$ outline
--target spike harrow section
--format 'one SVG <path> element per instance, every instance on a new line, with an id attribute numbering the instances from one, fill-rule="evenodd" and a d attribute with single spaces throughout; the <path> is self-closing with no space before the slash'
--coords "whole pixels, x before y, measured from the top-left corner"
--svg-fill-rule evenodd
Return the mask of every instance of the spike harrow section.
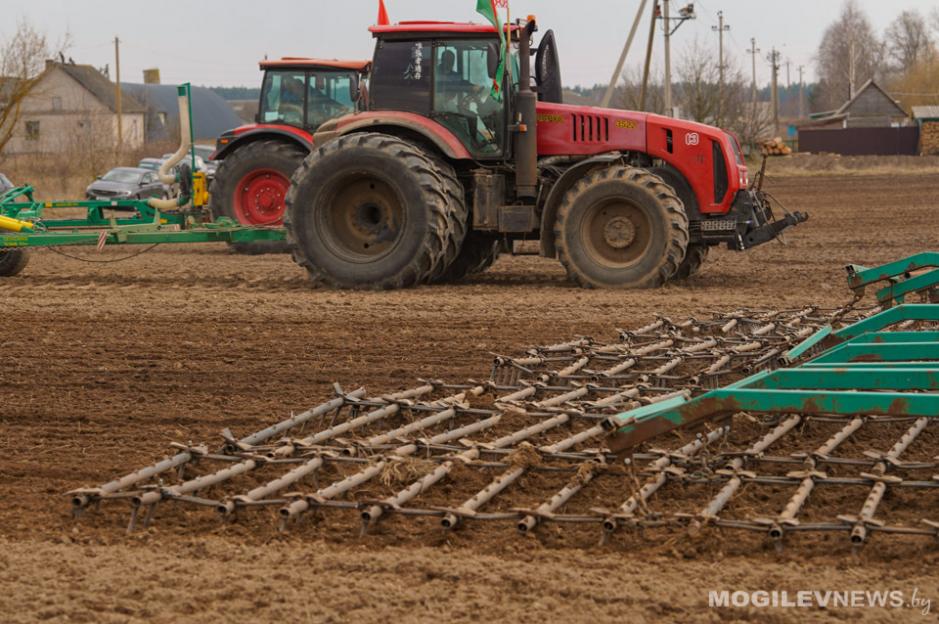
<path id="1" fill-rule="evenodd" d="M 937 466 L 924 450 L 936 446 L 932 419 L 887 411 L 841 415 L 838 411 L 765 410 L 758 404 L 739 409 L 719 409 L 687 422 L 659 417 L 719 392 L 792 392 L 814 365 L 828 380 L 832 354 L 851 345 L 870 344 L 870 331 L 877 331 L 878 345 L 906 345 L 912 340 L 902 332 L 881 332 L 885 323 L 920 329 L 924 314 L 910 316 L 903 306 L 861 321 L 869 329 L 858 337 L 846 318 L 864 318 L 853 311 L 806 309 L 775 311 L 739 310 L 705 319 L 672 320 L 663 316 L 634 331 L 621 330 L 613 343 L 580 337 L 565 343 L 534 348 L 519 357 L 496 355 L 489 380 L 455 385 L 432 379 L 396 394 L 371 396 L 363 388 L 347 394 L 337 385 L 332 400 L 252 435 L 237 439 L 227 430 L 216 452 L 207 446 L 176 445 L 176 455 L 98 487 L 71 492 L 73 511 L 124 501 L 132 510 L 128 530 L 184 509 L 243 523 L 276 522 L 283 531 L 316 531 L 327 514 L 346 514 L 361 532 L 402 537 L 402 518 L 431 530 L 474 535 L 483 527 L 499 523 L 521 534 L 556 535 L 554 527 L 581 527 L 564 533 L 572 540 L 620 539 L 661 529 L 700 530 L 706 527 L 749 530 L 780 546 L 790 535 L 814 531 L 844 531 L 855 548 L 879 532 L 937 537 L 936 518 L 891 517 L 897 510 L 894 499 L 916 492 L 935 497 Z M 815 506 L 819 491 L 852 490 L 860 495 L 855 504 Z M 886 373 L 856 364 L 849 381 L 873 383 Z M 931 374 L 914 368 L 896 390 L 932 379 Z M 622 430 L 643 426 L 640 442 L 622 445 Z M 752 491 L 768 487 L 773 493 L 754 506 Z M 795 369 L 778 368 L 791 358 L 803 363 Z M 829 392 L 841 387 L 833 381 L 817 385 Z M 897 443 L 879 447 L 893 434 Z M 842 346 L 821 352 L 834 341 Z"/>

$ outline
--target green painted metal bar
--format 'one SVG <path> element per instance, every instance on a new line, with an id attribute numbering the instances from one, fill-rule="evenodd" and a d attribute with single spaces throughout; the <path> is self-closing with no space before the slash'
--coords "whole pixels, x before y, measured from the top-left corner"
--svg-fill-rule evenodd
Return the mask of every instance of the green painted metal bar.
<path id="1" fill-rule="evenodd" d="M 920 342 L 928 342 L 939 341 L 939 331 L 901 331 L 891 332 L 875 332 L 859 336 L 848 341 L 848 343 L 897 343 Z"/>
<path id="2" fill-rule="evenodd" d="M 866 362 L 939 361 L 939 343 L 935 342 L 900 343 L 862 343 L 856 342 L 838 346 L 812 360 L 816 364 L 829 364 Z"/>
<path id="3" fill-rule="evenodd" d="M 923 252 L 894 262 L 871 268 L 854 265 L 847 267 L 849 277 L 848 282 L 850 288 L 856 290 L 877 282 L 892 279 L 916 271 L 928 268 L 939 268 L 939 252 Z"/>
<path id="4" fill-rule="evenodd" d="M 791 363 L 797 360 L 832 334 L 834 328 L 830 325 L 826 325 L 813 334 L 798 345 L 784 354 L 783 359 L 787 362 Z"/>
<path id="5" fill-rule="evenodd" d="M 939 321 L 939 305 L 925 304 L 904 304 L 889 309 L 837 331 L 833 335 L 842 340 L 849 340 L 865 334 L 880 331 L 895 324 L 909 320 L 924 321 Z"/>
<path id="6" fill-rule="evenodd" d="M 925 367 L 897 370 L 889 367 L 857 369 L 849 369 L 833 367 L 811 369 L 801 368 L 776 370 L 766 377 L 751 383 L 747 388 L 754 389 L 763 388 L 785 390 L 805 389 L 810 390 L 893 390 L 899 391 L 916 390 L 939 390 L 939 368 L 929 368 Z"/>
<path id="7" fill-rule="evenodd" d="M 908 369 L 920 369 L 933 366 L 933 364 L 921 362 L 862 362 L 840 363 L 835 364 L 827 363 L 817 363 L 809 362 L 800 366 L 799 369 L 813 369 L 811 370 L 836 368 L 840 370 L 889 369 L 901 370 Z"/>
<path id="8" fill-rule="evenodd" d="M 608 441 L 610 448 L 616 452 L 634 447 L 663 432 L 686 426 L 717 417 L 742 412 L 789 414 L 796 413 L 842 415 L 898 415 L 918 417 L 939 417 L 939 394 L 883 392 L 840 392 L 825 390 L 783 390 L 734 388 L 713 391 L 677 406 L 665 407 L 656 412 L 635 417 L 629 412 L 613 417 L 607 424 L 616 430 Z"/>
<path id="9" fill-rule="evenodd" d="M 921 293 L 924 291 L 933 290 L 939 287 L 939 270 L 934 270 L 893 283 L 888 286 L 883 288 L 876 293 L 876 297 L 879 303 L 886 305 L 892 303 L 896 303 L 903 304 L 908 295 Z"/>
<path id="10" fill-rule="evenodd" d="M 261 229 L 238 227 L 217 227 L 215 228 L 198 228 L 178 230 L 121 231 L 108 231 L 106 245 L 162 244 L 185 243 L 226 242 L 280 241 L 287 237 L 283 229 Z M 43 247 L 66 246 L 97 245 L 99 240 L 99 232 L 92 231 L 82 232 L 51 232 L 28 234 L 19 234 L 0 236 L 0 247 Z"/>

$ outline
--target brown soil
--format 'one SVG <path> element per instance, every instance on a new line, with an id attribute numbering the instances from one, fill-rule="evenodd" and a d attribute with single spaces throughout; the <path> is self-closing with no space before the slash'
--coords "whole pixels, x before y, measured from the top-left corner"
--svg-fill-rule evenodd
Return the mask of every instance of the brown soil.
<path id="1" fill-rule="evenodd" d="M 401 543 L 398 531 L 384 531 L 360 540 L 353 519 L 334 517 L 322 527 L 277 535 L 269 521 L 224 526 L 208 511 L 163 511 L 153 528 L 125 536 L 126 508 L 103 510 L 72 522 L 64 491 L 98 484 L 163 456 L 170 441 L 214 441 L 225 426 L 242 436 L 324 400 L 337 380 L 348 388 L 366 384 L 375 394 L 413 385 L 416 378 L 487 378 L 492 352 L 515 354 L 534 344 L 556 343 L 580 334 L 613 340 L 616 328 L 639 327 L 658 313 L 679 317 L 744 306 L 789 308 L 810 304 L 836 306 L 848 301 L 843 266 L 850 262 L 872 264 L 933 248 L 938 180 L 913 175 L 774 178 L 768 188 L 792 210 L 810 211 L 813 219 L 787 236 L 787 245 L 771 244 L 744 254 L 714 253 L 696 279 L 652 292 L 583 291 L 570 286 L 556 263 L 529 257 L 504 258 L 488 273 L 466 284 L 393 293 L 350 293 L 308 289 L 304 274 L 285 257 L 238 257 L 221 246 L 161 248 L 119 264 L 87 264 L 46 251 L 35 254 L 25 274 L 0 285 L 5 331 L 0 369 L 0 536 L 0 618 L 4 621 L 170 621 L 203 616 L 241 620 L 377 621 L 381 620 L 686 621 L 825 619 L 825 612 L 797 610 L 708 610 L 708 589 L 907 589 L 939 601 L 936 546 L 922 540 L 901 547 L 872 544 L 855 559 L 843 548 L 794 548 L 780 555 L 733 536 L 692 546 L 664 535 L 660 543 L 639 541 L 602 546 L 556 536 L 552 526 L 544 539 L 518 537 L 511 526 L 495 524 L 448 536 L 415 522 L 413 537 Z M 897 622 L 894 610 L 835 610 L 829 617 Z M 74 252 L 96 260 L 116 260 L 129 252 Z"/>

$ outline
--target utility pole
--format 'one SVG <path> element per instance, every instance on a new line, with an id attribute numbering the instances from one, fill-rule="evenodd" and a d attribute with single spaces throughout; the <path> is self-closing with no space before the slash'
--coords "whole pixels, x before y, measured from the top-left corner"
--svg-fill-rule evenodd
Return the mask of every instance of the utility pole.
<path id="1" fill-rule="evenodd" d="M 123 141 L 122 114 L 122 96 L 120 72 L 120 40 L 116 36 L 114 40 L 115 50 L 115 66 L 116 71 L 115 94 L 115 99 L 117 119 L 117 150 L 121 150 Z"/>
<path id="2" fill-rule="evenodd" d="M 786 63 L 786 68 L 787 88 L 787 92 L 790 88 L 791 90 L 790 68 L 791 64 L 791 60 L 787 58 Z"/>
<path id="3" fill-rule="evenodd" d="M 768 58 L 771 64 L 772 74 L 771 91 L 773 116 L 774 122 L 774 133 L 779 135 L 779 105 L 778 82 L 778 74 L 780 67 L 779 61 L 780 53 L 773 47 L 771 52 Z"/>
<path id="4" fill-rule="evenodd" d="M 670 117 L 673 115 L 672 100 L 671 69 L 670 41 L 671 37 L 670 4 L 670 0 L 663 0 L 665 30 L 664 35 L 665 80 L 664 90 L 665 110 L 665 115 Z"/>
<path id="5" fill-rule="evenodd" d="M 752 101 L 755 107 L 757 100 L 756 64 L 757 55 L 762 51 L 756 46 L 756 39 L 751 37 L 751 49 L 746 51 L 751 54 L 752 58 Z"/>
<path id="6" fill-rule="evenodd" d="M 805 117 L 805 94 L 804 71 L 804 66 L 800 65 L 798 69 L 799 73 L 799 115 L 800 119 Z"/>
<path id="7" fill-rule="evenodd" d="M 654 0 L 650 22 L 649 32 L 643 74 L 640 96 L 639 110 L 645 113 L 649 78 L 652 57 L 656 24 L 660 14 L 660 6 L 658 0 Z"/>
<path id="8" fill-rule="evenodd" d="M 665 114 L 671 117 L 674 113 L 672 101 L 671 64 L 671 46 L 670 42 L 671 38 L 684 22 L 696 18 L 694 7 L 694 3 L 690 2 L 680 9 L 678 17 L 672 18 L 670 15 L 670 0 L 663 0 L 664 14 L 662 18 L 664 22 L 665 74 Z M 676 22 L 673 29 L 672 22 Z"/>
<path id="9" fill-rule="evenodd" d="M 632 44 L 645 9 L 648 0 L 641 0 L 637 13 L 629 33 L 624 47 L 602 101 L 601 106 L 605 108 L 609 107 L 611 101 L 617 84 L 620 78 L 627 56 Z"/>
<path id="10" fill-rule="evenodd" d="M 730 30 L 730 25 L 725 25 L 723 11 L 718 11 L 718 26 L 712 26 L 712 31 L 718 32 L 719 36 L 719 91 L 718 96 L 717 127 L 721 126 L 723 112 L 724 98 L 725 74 L 724 49 L 724 33 Z"/>

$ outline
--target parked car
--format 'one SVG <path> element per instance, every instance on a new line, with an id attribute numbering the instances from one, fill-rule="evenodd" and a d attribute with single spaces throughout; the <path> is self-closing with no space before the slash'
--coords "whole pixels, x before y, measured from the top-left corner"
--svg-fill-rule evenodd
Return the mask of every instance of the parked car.
<path id="1" fill-rule="evenodd" d="M 158 171 L 161 164 L 162 164 L 163 160 L 159 158 L 144 158 L 138 163 L 137 167 L 143 169 L 154 171 Z"/>
<path id="2" fill-rule="evenodd" d="M 169 198 L 170 190 L 158 180 L 156 172 L 142 168 L 118 167 L 101 176 L 86 189 L 86 197 L 91 200 L 136 199 L 155 197 Z"/>
<path id="3" fill-rule="evenodd" d="M 203 158 L 197 154 L 195 157 L 195 166 L 197 171 L 206 171 L 206 164 Z M 165 161 L 172 157 L 175 154 L 170 153 L 162 155 L 161 162 Z M 189 158 L 187 158 L 180 162 L 189 162 Z"/>
<path id="4" fill-rule="evenodd" d="M 213 178 L 218 167 L 218 161 L 211 160 L 211 156 L 215 151 L 215 147 L 206 145 L 195 145 L 194 150 L 197 156 L 203 159 L 205 166 L 205 171 L 207 178 L 211 179 Z"/>

